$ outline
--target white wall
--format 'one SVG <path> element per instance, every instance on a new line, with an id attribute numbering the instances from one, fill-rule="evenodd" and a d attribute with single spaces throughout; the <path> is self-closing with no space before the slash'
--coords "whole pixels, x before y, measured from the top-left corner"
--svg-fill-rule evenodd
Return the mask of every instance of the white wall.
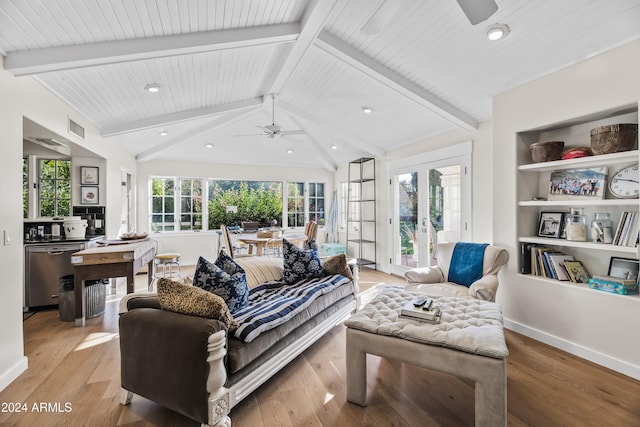
<path id="1" fill-rule="evenodd" d="M 388 224 L 388 210 L 390 195 L 390 188 L 387 167 L 388 162 L 430 152 L 471 140 L 473 145 L 472 162 L 472 189 L 473 193 L 472 208 L 472 241 L 493 242 L 492 223 L 493 212 L 492 195 L 492 173 L 493 169 L 492 146 L 492 122 L 488 120 L 480 123 L 477 130 L 470 132 L 462 130 L 455 130 L 406 145 L 398 149 L 388 152 L 384 158 L 376 159 L 376 205 L 377 225 L 376 232 L 378 269 L 385 272 L 389 272 L 389 259 L 391 255 L 387 244 L 391 230 Z M 348 173 L 347 164 L 340 167 L 336 174 L 335 181 L 336 189 L 342 182 L 347 181 Z M 340 242 L 344 243 L 346 239 L 345 232 L 340 232 Z"/>
<path id="2" fill-rule="evenodd" d="M 637 105 L 640 98 L 640 42 L 635 42 L 508 91 L 495 97 L 493 105 L 494 141 L 493 163 L 502 167 L 496 167 L 493 174 L 494 197 L 494 219 L 493 232 L 495 243 L 508 248 L 512 260 L 516 260 L 518 253 L 516 218 L 517 213 L 516 160 L 516 134 L 520 131 L 545 127 L 551 124 L 625 106 Z M 503 306 L 507 326 L 532 337 L 640 379 L 640 342 L 637 338 L 637 327 L 640 323 L 640 299 L 636 297 L 622 297 L 601 292 L 538 280 L 518 274 L 518 266 L 512 261 L 501 281 L 498 300 Z"/>
<path id="3" fill-rule="evenodd" d="M 331 196 L 333 192 L 334 173 L 322 168 L 304 168 L 273 166 L 242 165 L 215 163 L 198 163 L 194 162 L 154 160 L 138 163 L 137 174 L 137 230 L 141 232 L 148 231 L 149 199 L 149 177 L 154 176 L 175 176 L 179 177 L 227 179 L 309 181 L 325 183 L 325 205 L 327 212 L 331 201 Z M 150 236 L 158 242 L 158 251 L 163 252 L 177 252 L 181 254 L 181 264 L 186 265 L 192 265 L 196 263 L 199 255 L 211 260 L 217 255 L 219 238 L 215 231 L 197 232 L 155 233 Z M 322 230 L 318 230 L 318 240 L 322 242 Z"/>
<path id="4" fill-rule="evenodd" d="M 105 195 L 103 200 L 107 207 L 107 228 L 117 231 L 120 214 L 120 167 L 125 166 L 135 170 L 136 166 L 134 157 L 112 141 L 100 138 L 97 129 L 85 118 L 29 77 L 16 78 L 0 68 L 0 128 L 2 132 L 0 143 L 3 159 L 3 166 L 0 170 L 0 227 L 12 235 L 11 245 L 0 245 L 0 271 L 4 272 L 0 291 L 0 391 L 27 368 L 27 360 L 24 355 L 22 310 L 24 258 L 22 228 L 22 176 L 23 116 L 62 136 L 85 147 L 106 159 Z M 67 115 L 86 128 L 86 137 L 84 141 L 67 132 Z"/>

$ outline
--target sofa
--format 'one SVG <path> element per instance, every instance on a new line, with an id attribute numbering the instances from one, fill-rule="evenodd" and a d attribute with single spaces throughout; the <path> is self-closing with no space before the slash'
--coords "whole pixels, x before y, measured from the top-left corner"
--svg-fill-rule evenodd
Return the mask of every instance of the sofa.
<path id="1" fill-rule="evenodd" d="M 405 272 L 405 277 L 408 281 L 407 290 L 437 296 L 463 297 L 494 301 L 496 296 L 499 284 L 498 273 L 503 265 L 506 265 L 509 259 L 508 252 L 504 249 L 493 245 L 477 243 L 461 242 L 446 242 L 437 245 L 436 258 L 436 265 L 411 269 Z"/>
<path id="2" fill-rule="evenodd" d="M 241 320 L 237 329 L 230 327 L 227 319 L 220 320 L 175 312 L 161 308 L 162 286 L 158 284 L 158 293 L 130 294 L 121 300 L 119 321 L 121 353 L 121 404 L 130 404 L 134 393 L 208 426 L 227 426 L 231 423 L 229 413 L 232 408 L 332 328 L 355 312 L 358 302 L 358 270 L 355 264 L 348 265 L 345 256 L 339 259 L 322 260 L 323 271 L 334 272 L 336 264 L 341 269 L 346 268 L 348 277 L 338 274 L 297 281 L 293 284 L 283 284 L 283 259 L 264 257 L 246 258 L 235 260 L 245 270 L 251 290 L 246 311 L 260 300 L 255 296 L 268 289 L 282 287 L 287 290 L 324 281 L 343 283 L 317 297 L 310 304 L 276 327 L 263 331 L 248 343 L 236 335 L 243 325 Z M 333 262 L 332 267 L 326 271 L 329 261 Z"/>

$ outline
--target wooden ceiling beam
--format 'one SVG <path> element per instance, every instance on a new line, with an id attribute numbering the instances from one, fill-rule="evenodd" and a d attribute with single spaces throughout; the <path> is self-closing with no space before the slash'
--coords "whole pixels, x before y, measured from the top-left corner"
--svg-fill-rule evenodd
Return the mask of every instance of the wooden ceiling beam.
<path id="1" fill-rule="evenodd" d="M 185 133 L 172 138 L 147 150 L 136 155 L 136 161 L 142 161 L 151 160 L 155 158 L 163 152 L 175 147 L 183 144 L 199 136 L 212 131 L 217 130 L 231 126 L 254 115 L 258 112 L 263 110 L 261 105 L 258 107 L 253 107 L 248 110 L 233 111 L 226 114 L 222 117 L 213 120 L 189 131 Z"/>
<path id="2" fill-rule="evenodd" d="M 338 123 L 330 123 L 319 118 L 283 101 L 279 101 L 278 106 L 289 113 L 290 115 L 313 123 L 326 129 L 330 130 L 331 134 L 353 146 L 372 155 L 380 157 L 386 156 L 386 152 L 378 147 L 366 143 L 339 126 Z M 308 128 L 304 130 L 308 132 Z"/>
<path id="3" fill-rule="evenodd" d="M 182 111 L 158 116 L 151 117 L 135 121 L 105 127 L 101 129 L 101 137 L 110 137 L 127 133 L 134 132 L 156 127 L 165 126 L 172 124 L 219 114 L 256 107 L 261 107 L 263 104 L 263 97 L 258 97 L 250 99 L 222 104 L 198 109 Z"/>
<path id="4" fill-rule="evenodd" d="M 338 59 L 394 90 L 402 95 L 448 120 L 464 130 L 471 131 L 478 128 L 478 121 L 466 113 L 387 67 L 344 42 L 325 30 L 320 33 L 315 42 L 316 46 Z"/>
<path id="5" fill-rule="evenodd" d="M 288 55 L 281 65 L 273 74 L 269 80 L 271 83 L 267 85 L 268 89 L 264 94 L 275 93 L 280 93 L 282 89 L 309 48 L 314 42 L 324 25 L 336 3 L 336 0 L 312 0 L 307 8 L 301 21 L 300 32 L 297 39 Z M 264 102 L 268 101 L 267 96 Z"/>
<path id="6" fill-rule="evenodd" d="M 337 166 L 331 157 L 322 149 L 322 145 L 318 142 L 314 136 L 313 132 L 309 132 L 308 129 L 305 129 L 306 137 L 310 142 L 312 150 L 318 155 L 317 159 L 328 171 L 332 172 L 336 172 Z M 293 117 L 289 116 L 289 120 L 299 129 L 303 129 L 297 120 Z"/>
<path id="7" fill-rule="evenodd" d="M 294 42 L 300 33 L 300 23 L 280 24 L 224 30 L 211 31 L 132 39 L 109 41 L 70 46 L 63 46 L 11 52 L 6 55 L 4 62 L 4 68 L 16 76 L 27 75 L 101 65 L 171 56 L 278 43 Z"/>

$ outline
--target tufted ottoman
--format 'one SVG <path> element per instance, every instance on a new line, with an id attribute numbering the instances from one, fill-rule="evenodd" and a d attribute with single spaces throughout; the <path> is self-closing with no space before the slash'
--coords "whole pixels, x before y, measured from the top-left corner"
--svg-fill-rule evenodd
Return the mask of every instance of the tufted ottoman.
<path id="1" fill-rule="evenodd" d="M 475 426 L 497 426 L 506 425 L 506 358 L 508 354 L 504 336 L 501 307 L 493 302 L 455 297 L 434 297 L 434 302 L 442 307 L 441 323 L 431 324 L 398 317 L 401 309 L 406 303 L 424 294 L 405 291 L 402 287 L 384 287 L 376 297 L 359 312 L 346 321 L 347 373 L 347 401 L 363 406 L 366 405 L 366 354 L 372 354 L 414 365 L 443 372 L 475 382 Z"/>

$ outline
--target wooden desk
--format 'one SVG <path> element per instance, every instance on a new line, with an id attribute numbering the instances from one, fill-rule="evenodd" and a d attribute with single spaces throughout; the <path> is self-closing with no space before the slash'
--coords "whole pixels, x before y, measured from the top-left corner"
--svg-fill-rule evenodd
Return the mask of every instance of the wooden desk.
<path id="1" fill-rule="evenodd" d="M 84 296 L 85 280 L 96 280 L 104 278 L 127 277 L 127 293 L 134 293 L 134 275 L 146 264 L 148 268 L 148 284 L 152 283 L 153 259 L 155 248 L 155 243 L 149 239 L 130 243 L 95 247 L 77 252 L 72 255 L 71 262 L 74 266 L 75 321 L 75 326 L 84 326 L 86 317 Z"/>
<path id="2" fill-rule="evenodd" d="M 243 234 L 237 239 L 240 241 L 250 245 L 255 245 L 257 249 L 257 256 L 262 256 L 265 248 L 269 242 L 276 242 L 280 247 L 282 244 L 282 239 L 285 238 L 290 242 L 297 245 L 301 245 L 303 243 L 307 240 L 307 236 L 303 234 L 295 235 L 287 235 L 281 236 L 274 238 L 258 238 L 256 234 Z M 252 247 L 249 245 L 249 254 L 252 250 Z"/>

